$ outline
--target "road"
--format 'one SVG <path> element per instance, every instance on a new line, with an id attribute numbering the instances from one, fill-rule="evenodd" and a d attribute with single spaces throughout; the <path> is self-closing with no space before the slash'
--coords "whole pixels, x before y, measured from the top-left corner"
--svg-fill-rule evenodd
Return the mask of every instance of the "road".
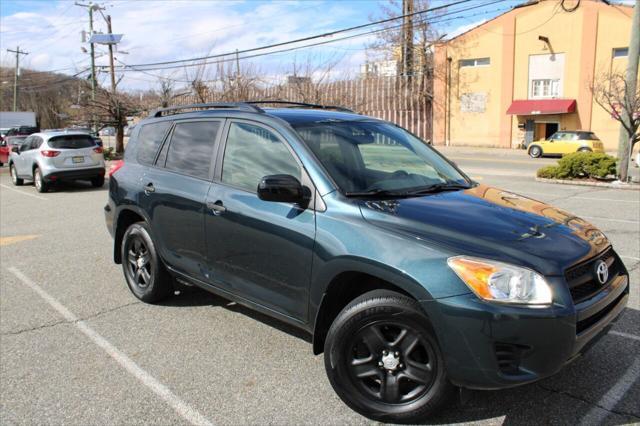
<path id="1" fill-rule="evenodd" d="M 38 194 L 32 186 L 12 187 L 5 167 L 0 172 L 0 424 L 59 424 L 82 425 L 143 424 L 366 424 L 372 423 L 348 409 L 334 394 L 325 376 L 322 357 L 313 356 L 305 335 L 289 327 L 197 289 L 190 289 L 157 306 L 140 303 L 128 292 L 119 266 L 111 262 L 112 241 L 105 228 L 102 212 L 107 193 L 79 183 L 48 194 Z M 606 233 L 631 271 L 632 293 L 629 305 L 617 325 L 591 351 L 552 377 L 537 383 L 505 391 L 466 391 L 435 419 L 433 423 L 505 424 L 623 424 L 640 422 L 640 299 L 638 289 L 640 274 L 640 194 L 635 191 L 544 184 L 533 181 L 532 171 L 551 160 L 530 160 L 520 154 L 443 149 L 476 180 L 552 203 L 592 221 Z"/>

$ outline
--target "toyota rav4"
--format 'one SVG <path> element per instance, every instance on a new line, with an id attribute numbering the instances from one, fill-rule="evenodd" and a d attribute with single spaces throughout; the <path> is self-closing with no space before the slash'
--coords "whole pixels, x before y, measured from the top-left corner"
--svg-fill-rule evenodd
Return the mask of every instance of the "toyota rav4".
<path id="1" fill-rule="evenodd" d="M 625 307 L 629 293 L 628 272 L 604 234 L 589 223 L 565 211 L 527 197 L 474 182 L 431 146 L 397 125 L 335 107 L 291 103 L 255 102 L 228 104 L 203 104 L 159 110 L 136 126 L 126 150 L 123 163 L 112 169 L 105 220 L 114 240 L 114 261 L 121 264 L 128 287 L 137 298 L 152 304 L 172 294 L 174 282 L 195 285 L 306 330 L 313 335 L 313 352 L 323 353 L 329 381 L 341 399 L 355 411 L 378 421 L 418 423 L 439 409 L 456 388 L 497 389 L 530 383 L 558 372 L 604 334 Z"/>

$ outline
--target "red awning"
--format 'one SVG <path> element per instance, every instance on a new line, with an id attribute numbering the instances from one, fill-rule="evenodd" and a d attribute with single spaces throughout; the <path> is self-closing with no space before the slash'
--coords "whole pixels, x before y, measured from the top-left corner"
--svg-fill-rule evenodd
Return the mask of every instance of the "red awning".
<path id="1" fill-rule="evenodd" d="M 508 109 L 506 114 L 517 115 L 535 115 L 554 114 L 571 113 L 575 111 L 576 107 L 576 100 L 572 99 L 544 99 L 540 100 L 514 100 Z"/>

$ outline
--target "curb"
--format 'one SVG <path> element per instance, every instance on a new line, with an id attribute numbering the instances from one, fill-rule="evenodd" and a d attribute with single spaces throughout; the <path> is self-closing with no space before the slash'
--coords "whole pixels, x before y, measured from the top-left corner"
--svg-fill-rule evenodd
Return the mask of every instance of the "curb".
<path id="1" fill-rule="evenodd" d="M 626 184 L 622 183 L 602 182 L 585 181 L 575 180 L 552 179 L 546 178 L 541 178 L 537 177 L 534 179 L 538 182 L 569 185 L 601 187 L 624 190 L 640 190 L 640 184 Z"/>

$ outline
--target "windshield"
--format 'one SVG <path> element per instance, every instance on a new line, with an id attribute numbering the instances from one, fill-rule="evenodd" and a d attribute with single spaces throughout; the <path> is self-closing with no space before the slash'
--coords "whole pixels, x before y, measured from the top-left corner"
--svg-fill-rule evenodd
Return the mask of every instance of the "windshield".
<path id="1" fill-rule="evenodd" d="M 443 185 L 458 185 L 469 186 L 470 182 L 450 164 L 424 142 L 402 129 L 388 123 L 373 121 L 326 121 L 320 122 L 292 124 L 293 126 L 317 157 L 344 193 L 381 192 L 398 192 Z"/>
<path id="2" fill-rule="evenodd" d="M 64 136 L 60 136 L 49 139 L 48 144 L 51 148 L 58 149 L 76 149 L 87 148 L 95 146 L 95 142 L 90 135 L 66 135 Z"/>

